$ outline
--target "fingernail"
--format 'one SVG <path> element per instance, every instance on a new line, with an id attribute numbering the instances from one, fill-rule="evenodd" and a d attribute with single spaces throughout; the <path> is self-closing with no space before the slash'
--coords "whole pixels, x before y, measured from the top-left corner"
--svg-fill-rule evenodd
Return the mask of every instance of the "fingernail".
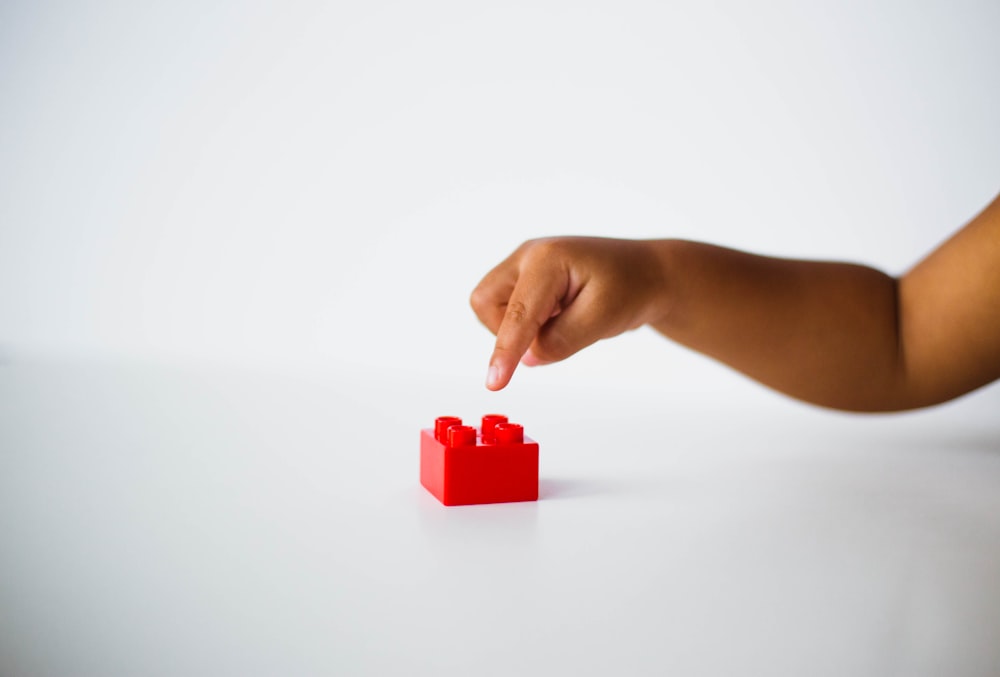
<path id="1" fill-rule="evenodd" d="M 499 368 L 494 365 L 490 365 L 487 375 L 486 382 L 486 387 L 491 388 L 496 385 L 499 380 Z"/>

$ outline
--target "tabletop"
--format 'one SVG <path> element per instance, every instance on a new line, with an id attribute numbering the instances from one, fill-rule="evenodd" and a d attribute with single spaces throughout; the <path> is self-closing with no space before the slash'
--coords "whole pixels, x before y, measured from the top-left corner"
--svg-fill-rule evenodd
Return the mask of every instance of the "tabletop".
<path id="1" fill-rule="evenodd" d="M 826 412 L 778 399 L 749 402 L 551 387 L 506 400 L 508 414 L 541 444 L 539 502 L 445 508 L 418 484 L 418 435 L 438 415 L 481 416 L 480 401 L 459 402 L 447 382 L 429 384 L 411 376 L 329 372 L 295 375 L 129 360 L 7 359 L 0 373 L 0 675 L 275 675 L 390 674 L 996 675 L 1000 654 L 1000 431 L 995 388 L 926 412 L 888 416 L 855 416 Z"/>

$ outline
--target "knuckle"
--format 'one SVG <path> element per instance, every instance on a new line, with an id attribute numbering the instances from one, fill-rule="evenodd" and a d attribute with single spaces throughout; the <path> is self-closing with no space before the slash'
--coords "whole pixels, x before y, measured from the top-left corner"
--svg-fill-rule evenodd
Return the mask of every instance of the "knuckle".
<path id="1" fill-rule="evenodd" d="M 531 251 L 536 248 L 547 240 L 547 238 L 534 238 L 522 242 L 517 249 L 517 253 L 523 254 Z"/>
<path id="2" fill-rule="evenodd" d="M 514 351 L 506 342 L 501 339 L 497 341 L 494 347 L 494 355 L 498 355 L 502 354 L 513 353 Z"/>
<path id="3" fill-rule="evenodd" d="M 488 301 L 487 302 L 488 293 L 481 287 L 477 286 L 471 293 L 469 299 L 470 306 L 474 309 L 478 310 L 485 307 Z"/>
<path id="4" fill-rule="evenodd" d="M 544 261 L 560 255 L 565 248 L 565 244 L 561 238 L 544 238 L 529 241 L 526 245 L 526 258 L 533 261 Z"/>
<path id="5" fill-rule="evenodd" d="M 505 321 L 518 325 L 522 325 L 529 319 L 528 308 L 523 302 L 518 301 L 514 301 L 507 304 L 504 315 Z"/>

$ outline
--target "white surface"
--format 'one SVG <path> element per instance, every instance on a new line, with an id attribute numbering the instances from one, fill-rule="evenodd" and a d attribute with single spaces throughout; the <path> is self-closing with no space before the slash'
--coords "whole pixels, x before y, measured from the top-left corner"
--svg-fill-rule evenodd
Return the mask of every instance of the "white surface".
<path id="1" fill-rule="evenodd" d="M 454 408 L 460 386 L 444 378 L 431 385 L 407 377 L 326 373 L 306 378 L 174 365 L 13 357 L 0 368 L 0 674 L 6 676 L 543 674 L 604 675 L 991 675 L 1000 663 L 1000 441 L 996 387 L 941 409 L 906 416 L 858 417 L 826 413 L 768 397 L 748 397 L 744 406 L 702 398 L 581 387 L 537 387 L 505 402 L 507 412 L 542 442 L 540 502 L 445 509 L 417 484 L 418 430 L 446 412 L 472 418 L 486 412 L 474 397 L 462 411 Z"/>

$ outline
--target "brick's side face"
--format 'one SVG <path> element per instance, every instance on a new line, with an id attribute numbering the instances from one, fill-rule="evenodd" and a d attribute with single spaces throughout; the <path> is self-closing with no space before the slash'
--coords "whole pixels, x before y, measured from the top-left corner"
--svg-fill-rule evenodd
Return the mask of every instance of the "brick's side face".
<path id="1" fill-rule="evenodd" d="M 443 445 L 434 439 L 433 430 L 421 430 L 420 463 L 420 483 L 441 502 L 447 504 L 445 490 L 445 450 Z"/>
<path id="2" fill-rule="evenodd" d="M 473 448 L 448 449 L 446 453 L 448 504 L 456 505 L 527 501 L 538 500 L 538 444 L 530 441 L 517 444 L 480 444 Z"/>

